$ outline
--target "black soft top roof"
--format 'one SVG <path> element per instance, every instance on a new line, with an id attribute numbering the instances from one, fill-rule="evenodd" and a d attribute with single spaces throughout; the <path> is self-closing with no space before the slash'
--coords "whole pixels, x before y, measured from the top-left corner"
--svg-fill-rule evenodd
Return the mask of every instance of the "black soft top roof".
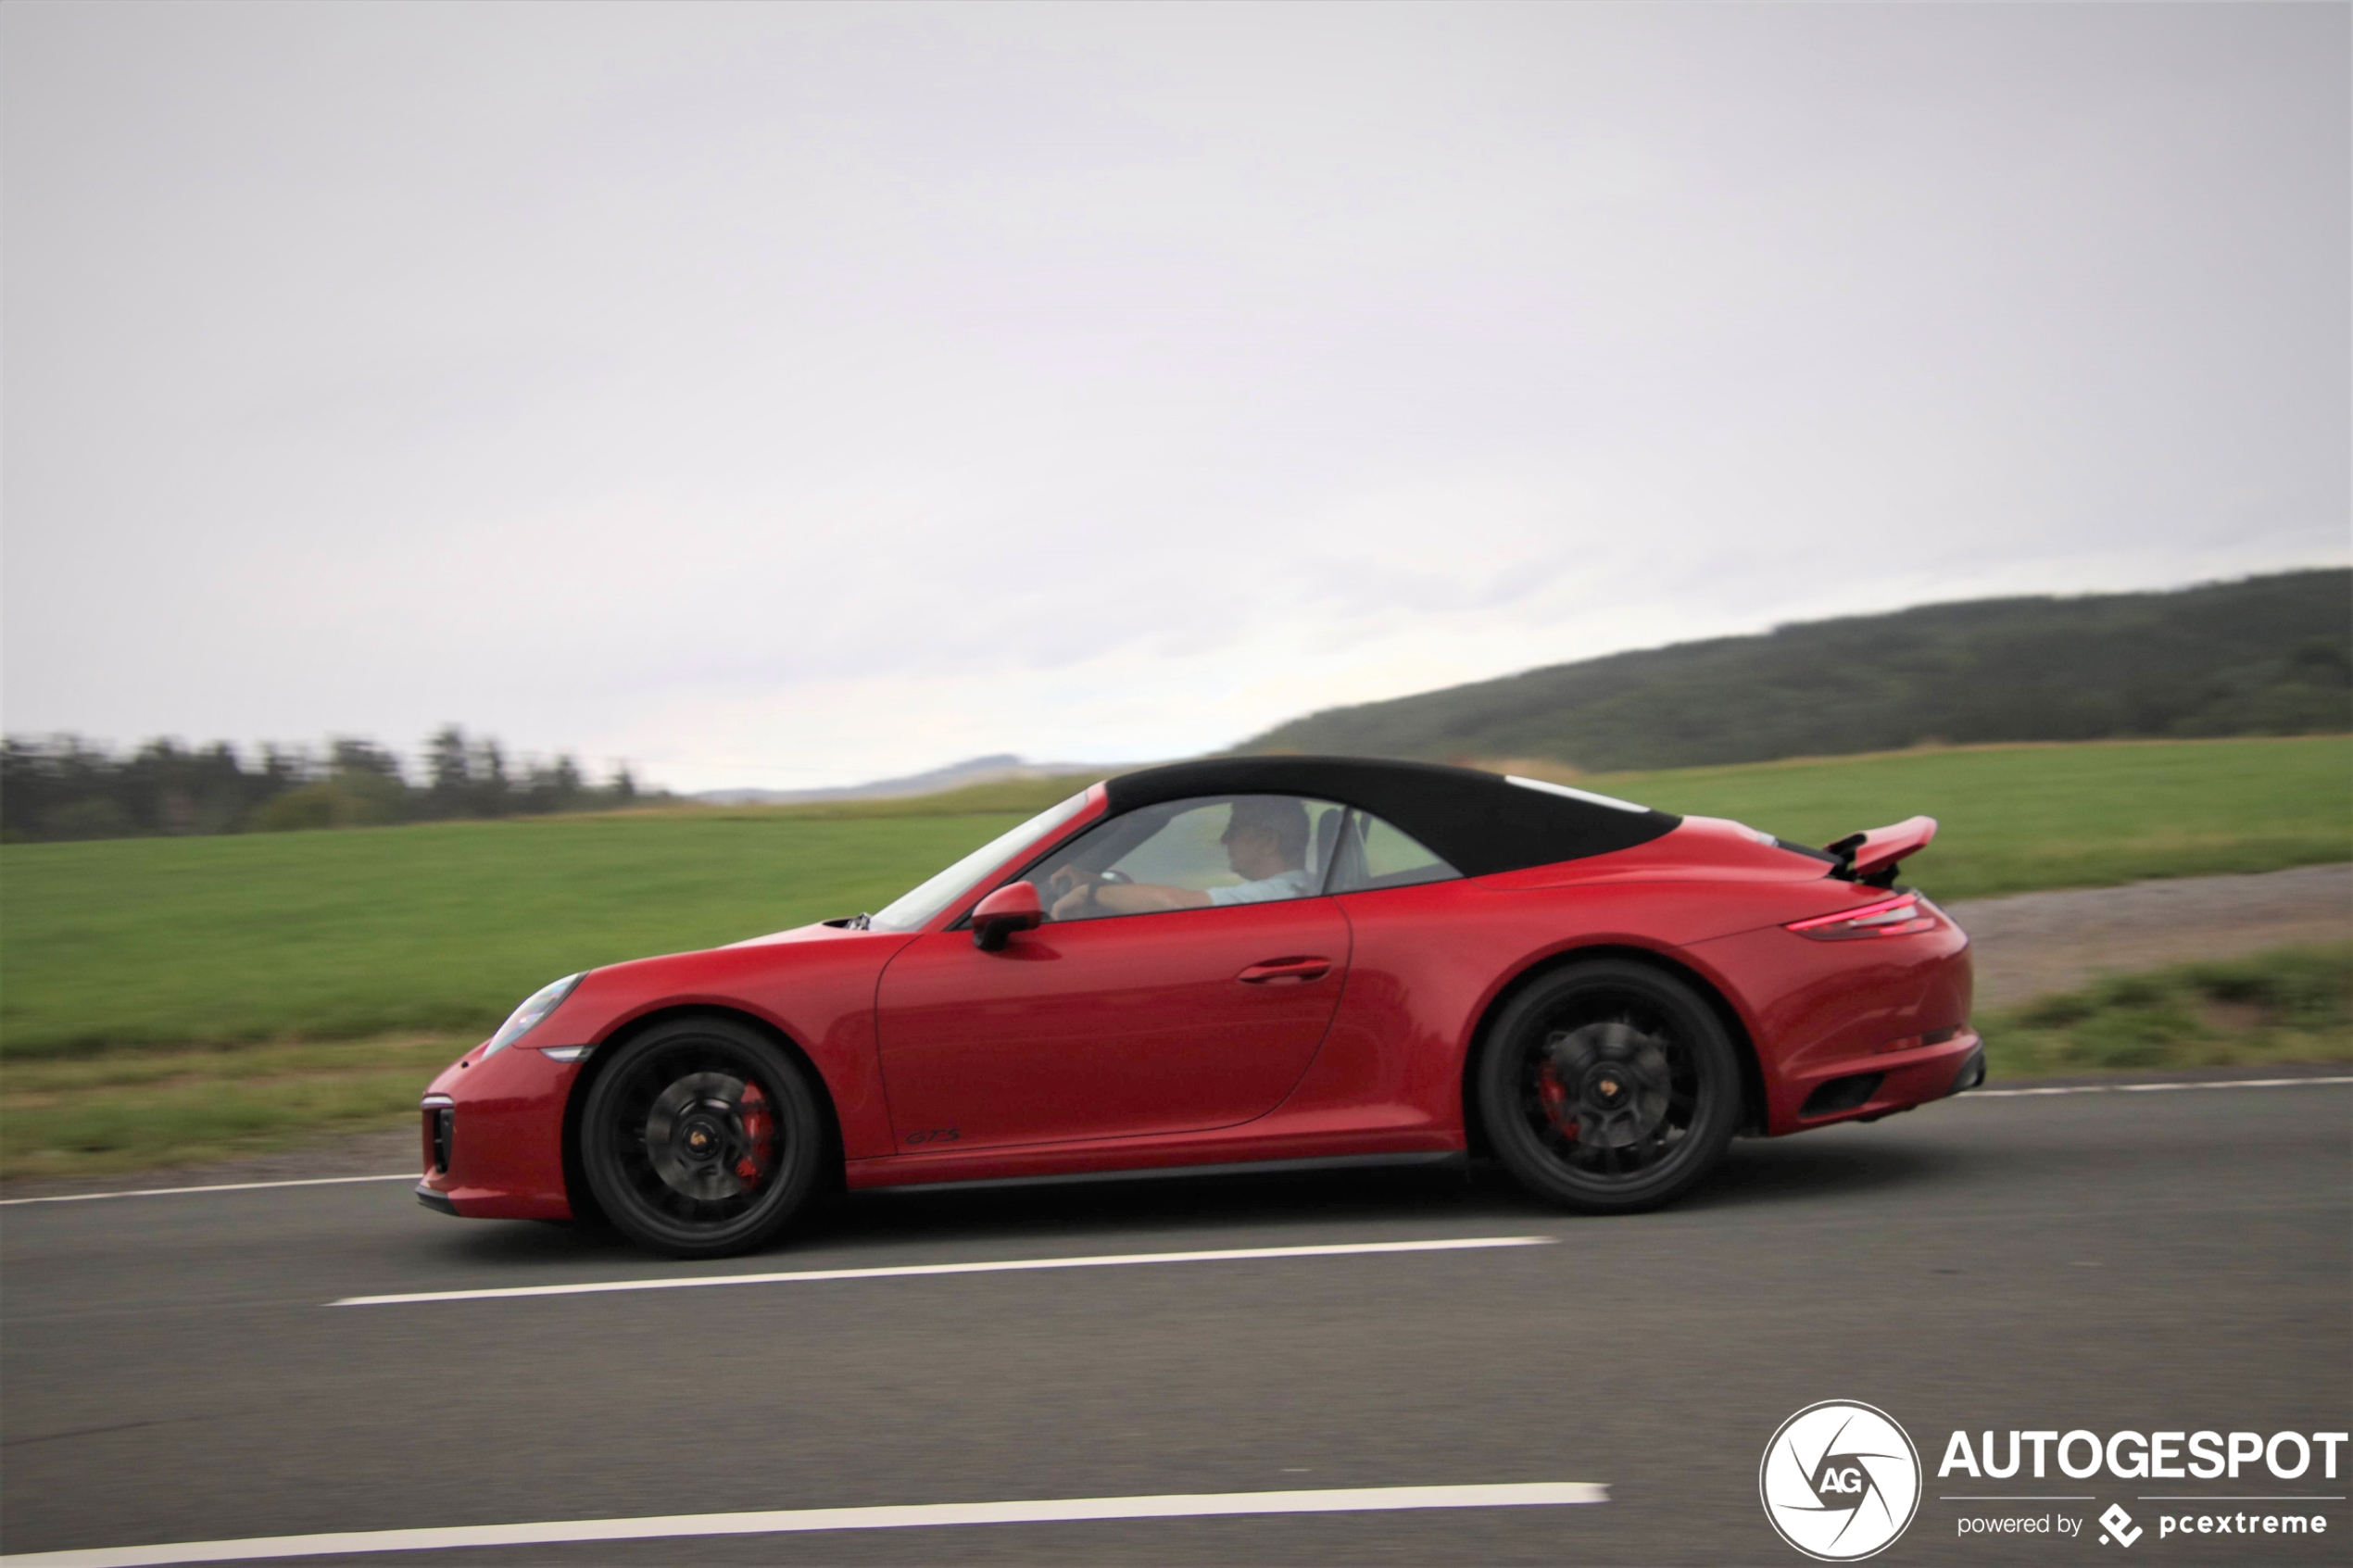
<path id="1" fill-rule="evenodd" d="M 1175 764 L 1116 776 L 1106 782 L 1110 808 L 1115 813 L 1160 802 L 1200 797 L 1252 794 L 1299 795 L 1359 808 L 1411 835 L 1466 875 L 1475 876 L 1578 859 L 1629 847 L 1660 837 L 1680 824 L 1680 817 L 1644 809 L 1631 810 L 1513 784 L 1499 774 L 1438 764 L 1337 757 L 1256 756 L 1212 759 Z"/>

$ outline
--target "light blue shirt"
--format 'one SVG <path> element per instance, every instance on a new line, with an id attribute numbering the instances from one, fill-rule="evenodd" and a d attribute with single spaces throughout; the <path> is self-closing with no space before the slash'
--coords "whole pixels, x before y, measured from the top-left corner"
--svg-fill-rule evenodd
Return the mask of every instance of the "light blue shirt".
<path id="1" fill-rule="evenodd" d="M 1302 867 L 1279 872 L 1270 878 L 1208 889 L 1208 897 L 1213 906 L 1279 901 L 1313 896 L 1317 892 L 1317 878 Z"/>

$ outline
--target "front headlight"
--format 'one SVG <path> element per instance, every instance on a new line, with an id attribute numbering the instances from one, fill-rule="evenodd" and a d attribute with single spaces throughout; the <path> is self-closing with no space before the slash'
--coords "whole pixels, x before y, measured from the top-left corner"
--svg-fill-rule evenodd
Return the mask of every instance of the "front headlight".
<path id="1" fill-rule="evenodd" d="M 489 1040 L 481 1059 L 484 1060 L 527 1033 L 556 1010 L 584 977 L 584 972 L 562 978 L 541 988 L 520 1005 Z"/>

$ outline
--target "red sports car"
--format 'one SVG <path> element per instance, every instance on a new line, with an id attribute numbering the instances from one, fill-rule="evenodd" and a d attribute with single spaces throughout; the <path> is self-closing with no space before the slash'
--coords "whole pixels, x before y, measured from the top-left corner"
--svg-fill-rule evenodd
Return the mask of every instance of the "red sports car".
<path id="1" fill-rule="evenodd" d="M 1924 816 L 1815 850 L 1722 819 L 1677 816 L 1553 784 L 1427 764 L 1285 756 L 1213 759 L 1151 769 L 1098 784 L 988 844 L 882 909 L 712 949 L 620 963 L 554 982 L 434 1082 L 423 1101 L 424 1204 L 469 1217 L 603 1218 L 642 1245 L 677 1256 L 714 1256 L 761 1247 L 820 1189 L 1491 1154 L 1532 1192 L 1571 1210 L 1617 1213 L 1667 1202 L 1707 1175 L 1737 1132 L 1775 1135 L 1907 1110 L 1982 1082 L 1966 936 L 1924 897 L 1894 885 L 1896 864 L 1934 834 Z"/>

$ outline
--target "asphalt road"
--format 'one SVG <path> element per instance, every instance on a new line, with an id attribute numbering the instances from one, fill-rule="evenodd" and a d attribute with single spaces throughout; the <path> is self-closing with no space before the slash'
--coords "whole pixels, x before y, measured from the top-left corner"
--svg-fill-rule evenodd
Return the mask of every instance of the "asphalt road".
<path id="1" fill-rule="evenodd" d="M 8 1553 L 305 1533 L 798 1508 L 1528 1482 L 1605 1483 L 1602 1505 L 1009 1524 L 512 1547 L 320 1560 L 344 1563 L 1388 1562 L 1803 1562 L 1769 1531 L 1755 1493 L 1762 1448 L 1786 1416 L 1825 1398 L 1868 1400 L 1905 1424 L 1928 1466 L 1927 1500 L 1884 1562 L 2037 1562 L 2121 1555 L 2096 1537 L 1957 1538 L 1965 1513 L 2096 1512 L 2161 1486 L 2108 1479 L 2017 1489 L 2095 1494 L 2088 1504 L 1959 1504 L 1940 1494 L 1993 1490 L 1932 1474 L 1953 1428 L 2344 1430 L 2353 1411 L 2353 1087 L 2301 1086 L 1963 1099 L 1872 1126 L 1742 1145 L 1714 1185 L 1670 1212 L 1609 1221 L 1566 1218 L 1520 1199 L 1498 1176 L 1428 1170 L 857 1198 L 782 1250 L 713 1266 L 670 1263 L 566 1228 L 444 1219 L 390 1183 L 16 1206 L 0 1212 L 0 1544 Z M 1508 1236 L 1556 1237 L 1553 1245 L 858 1279 L 354 1307 L 327 1303 L 361 1295 L 762 1272 Z M 2322 1537 L 2137 1541 L 2133 1559 L 2344 1562 L 2353 1513 L 2335 1500 L 2297 1505 L 2330 1521 Z M 2173 1494 L 2346 1494 L 2317 1476 L 2172 1486 Z"/>

